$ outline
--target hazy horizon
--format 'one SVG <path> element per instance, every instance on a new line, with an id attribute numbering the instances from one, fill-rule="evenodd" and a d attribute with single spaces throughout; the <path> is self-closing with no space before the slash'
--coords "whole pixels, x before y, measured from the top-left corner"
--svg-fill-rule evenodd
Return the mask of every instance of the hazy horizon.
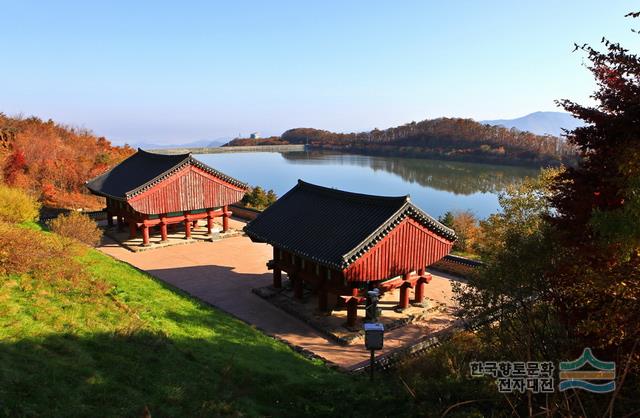
<path id="1" fill-rule="evenodd" d="M 34 3 L 28 1 L 3 5 L 7 18 L 0 27 L 5 65 L 0 68 L 0 113 L 31 115 L 89 129 L 117 143 L 186 143 L 204 139 L 217 140 L 257 131 L 266 137 L 300 126 L 348 132 L 388 127 L 433 117 L 465 117 L 480 120 L 517 118 L 536 111 L 559 111 L 553 100 L 565 98 L 587 103 L 594 86 L 581 53 L 572 53 L 574 43 L 589 43 L 597 47 L 603 36 L 624 46 L 637 43 L 632 20 L 623 18 L 630 6 L 624 2 L 561 2 L 541 1 L 529 4 L 501 1 L 479 4 L 450 4 L 365 2 L 306 4 L 294 2 L 184 5 L 153 3 L 142 4 Z"/>

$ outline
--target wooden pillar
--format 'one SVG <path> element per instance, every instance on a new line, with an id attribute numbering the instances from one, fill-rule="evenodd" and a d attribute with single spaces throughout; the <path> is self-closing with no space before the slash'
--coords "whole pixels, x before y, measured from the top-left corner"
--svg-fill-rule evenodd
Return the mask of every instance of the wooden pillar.
<path id="1" fill-rule="evenodd" d="M 350 327 L 354 327 L 356 323 L 357 319 L 357 307 L 358 303 L 357 298 L 352 297 L 347 303 L 347 326 Z"/>
<path id="2" fill-rule="evenodd" d="M 149 239 L 149 228 L 148 226 L 143 224 L 141 227 L 142 229 L 143 240 L 143 244 L 144 246 L 148 246 L 150 244 Z"/>
<path id="3" fill-rule="evenodd" d="M 399 307 L 400 309 L 404 309 L 408 308 L 409 304 L 409 292 L 410 284 L 405 282 L 401 285 L 400 290 L 400 294 Z M 403 280 L 407 281 L 410 277 L 410 272 L 408 272 L 404 274 Z"/>
<path id="4" fill-rule="evenodd" d="M 228 219 L 230 215 L 229 210 L 228 212 L 228 207 L 226 204 L 223 208 L 223 232 L 227 232 L 229 228 L 229 224 Z"/>
<path id="5" fill-rule="evenodd" d="M 278 267 L 274 267 L 273 270 L 273 287 L 278 289 L 282 288 L 282 273 L 280 268 Z"/>
<path id="6" fill-rule="evenodd" d="M 166 222 L 162 222 L 160 223 L 161 241 L 164 242 L 168 241 L 168 233 L 167 224 Z"/>
<path id="7" fill-rule="evenodd" d="M 108 226 L 111 227 L 114 225 L 113 218 L 113 214 L 111 212 L 107 212 L 107 218 Z"/>
<path id="8" fill-rule="evenodd" d="M 137 235 L 137 225 L 135 221 L 134 220 L 130 220 L 129 223 L 129 238 L 131 239 L 135 239 Z"/>
<path id="9" fill-rule="evenodd" d="M 351 296 L 356 297 L 358 296 L 359 292 L 359 290 L 357 286 L 352 284 L 351 292 Z"/>
<path id="10" fill-rule="evenodd" d="M 208 210 L 207 213 L 207 234 L 210 235 L 212 234 L 213 220 L 212 211 Z"/>
<path id="11" fill-rule="evenodd" d="M 414 299 L 414 303 L 419 304 L 423 303 L 424 297 L 424 290 L 425 282 L 423 278 L 421 278 L 417 281 L 416 285 Z"/>
<path id="12" fill-rule="evenodd" d="M 187 219 L 185 218 L 184 222 L 185 232 L 185 239 L 190 239 L 191 237 L 191 222 Z"/>
<path id="13" fill-rule="evenodd" d="M 318 297 L 318 309 L 322 312 L 327 312 L 328 310 L 328 292 L 327 288 L 324 284 L 319 290 Z"/>
<path id="14" fill-rule="evenodd" d="M 118 214 L 117 219 L 118 230 L 121 231 L 123 230 L 124 221 L 124 217 Z"/>
<path id="15" fill-rule="evenodd" d="M 293 274 L 292 279 L 293 279 L 294 293 L 294 298 L 301 300 L 303 297 L 303 281 L 301 277 L 296 274 Z"/>
<path id="16" fill-rule="evenodd" d="M 419 304 L 423 303 L 424 297 L 424 288 L 426 281 L 425 276 L 424 278 L 425 273 L 425 269 L 423 268 L 418 271 L 418 275 L 421 277 L 417 280 L 414 296 L 414 303 Z"/>
<path id="17" fill-rule="evenodd" d="M 400 294 L 399 307 L 400 309 L 404 309 L 408 308 L 409 304 L 409 287 L 407 284 L 403 284 L 400 288 Z"/>

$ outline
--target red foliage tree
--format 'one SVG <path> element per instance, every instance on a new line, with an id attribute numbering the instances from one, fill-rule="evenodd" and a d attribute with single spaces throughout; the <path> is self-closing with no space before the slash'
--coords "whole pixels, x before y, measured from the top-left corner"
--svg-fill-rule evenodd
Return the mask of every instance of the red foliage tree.
<path id="1" fill-rule="evenodd" d="M 8 157 L 3 169 L 3 174 L 4 180 L 7 184 L 11 185 L 15 184 L 18 173 L 24 173 L 27 165 L 24 153 L 21 150 L 17 149 Z"/>
<path id="2" fill-rule="evenodd" d="M 568 141 L 579 149 L 581 156 L 579 166 L 567 169 L 556 181 L 551 202 L 557 212 L 550 220 L 554 228 L 558 251 L 548 278 L 556 293 L 556 303 L 563 315 L 568 330 L 587 345 L 599 347 L 620 360 L 621 364 L 638 364 L 637 346 L 640 335 L 640 204 L 640 58 L 621 46 L 603 39 L 606 52 L 601 52 L 587 45 L 576 47 L 586 52 L 590 63 L 588 67 L 597 82 L 597 89 L 592 96 L 598 103 L 594 106 L 585 106 L 566 100 L 559 102 L 565 109 L 586 122 L 586 126 L 578 128 L 567 134 Z"/>
<path id="3" fill-rule="evenodd" d="M 4 158 L 3 175 L 7 183 L 30 191 L 39 195 L 44 204 L 57 207 L 90 208 L 100 208 L 103 204 L 99 199 L 87 193 L 83 182 L 101 173 L 134 152 L 130 147 L 116 147 L 104 138 L 95 136 L 89 131 L 57 124 L 50 120 L 45 122 L 35 117 L 26 118 L 8 117 L 0 113 L 0 130 L 13 133 L 8 138 L 8 146 L 12 153 Z"/>

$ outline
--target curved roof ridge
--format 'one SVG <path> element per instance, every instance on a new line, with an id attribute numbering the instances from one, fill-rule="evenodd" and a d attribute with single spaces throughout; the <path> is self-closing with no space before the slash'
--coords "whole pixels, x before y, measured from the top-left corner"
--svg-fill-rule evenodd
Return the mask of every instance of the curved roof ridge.
<path id="1" fill-rule="evenodd" d="M 347 191 L 314 184 L 306 182 L 298 178 L 298 187 L 302 189 L 325 194 L 334 197 L 350 200 L 365 201 L 369 203 L 390 203 L 403 204 L 410 200 L 410 195 L 394 196 L 385 196 L 366 194 Z"/>
<path id="2" fill-rule="evenodd" d="M 138 147 L 137 152 L 143 155 L 148 158 L 171 159 L 181 159 L 179 158 L 185 159 L 191 157 L 191 152 L 179 154 L 163 153 L 151 152 Z"/>
<path id="3" fill-rule="evenodd" d="M 246 184 L 211 167 L 193 157 L 191 153 L 181 154 L 163 154 L 151 152 L 138 148 L 137 152 L 128 157 L 104 173 L 86 182 L 86 186 L 95 194 L 111 197 L 115 199 L 124 200 L 131 198 L 170 176 L 187 165 L 192 165 L 238 188 L 247 189 Z"/>

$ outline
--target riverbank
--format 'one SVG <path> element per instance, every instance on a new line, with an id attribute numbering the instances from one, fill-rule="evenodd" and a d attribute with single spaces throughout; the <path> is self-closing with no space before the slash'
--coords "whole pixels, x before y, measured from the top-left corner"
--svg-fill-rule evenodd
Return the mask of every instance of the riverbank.
<path id="1" fill-rule="evenodd" d="M 456 162 L 507 166 L 529 168 L 538 168 L 557 167 L 563 164 L 573 165 L 574 161 L 561 161 L 553 159 L 545 160 L 527 160 L 519 158 L 511 158 L 497 154 L 466 152 L 441 152 L 437 150 L 426 149 L 421 147 L 406 147 L 384 146 L 373 147 L 353 146 L 344 147 L 338 146 L 328 146 L 308 145 L 306 151 L 329 151 L 378 157 L 401 158 L 426 159 L 440 161 L 451 161 Z"/>

